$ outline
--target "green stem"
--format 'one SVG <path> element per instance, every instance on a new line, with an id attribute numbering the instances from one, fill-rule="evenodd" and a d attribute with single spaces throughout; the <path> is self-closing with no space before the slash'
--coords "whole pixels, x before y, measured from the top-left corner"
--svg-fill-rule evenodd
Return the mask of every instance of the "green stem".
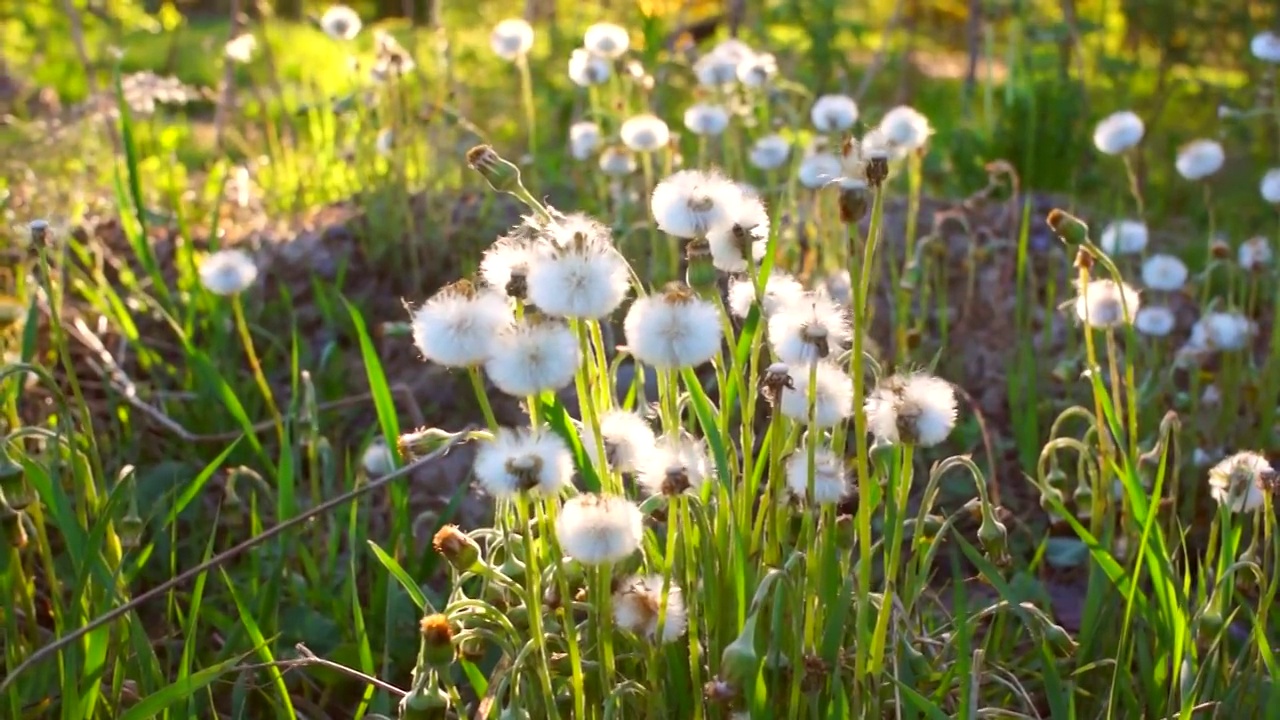
<path id="1" fill-rule="evenodd" d="M 284 443 L 283 420 L 275 402 L 273 393 L 262 369 L 246 320 L 240 295 L 236 294 L 232 299 L 233 316 L 237 331 L 242 342 L 252 374 L 267 406 L 276 428 L 279 442 Z"/>
<path id="2" fill-rule="evenodd" d="M 468 376 L 489 430 L 496 433 L 499 427 L 490 403 L 479 368 L 471 365 L 467 370 Z"/>

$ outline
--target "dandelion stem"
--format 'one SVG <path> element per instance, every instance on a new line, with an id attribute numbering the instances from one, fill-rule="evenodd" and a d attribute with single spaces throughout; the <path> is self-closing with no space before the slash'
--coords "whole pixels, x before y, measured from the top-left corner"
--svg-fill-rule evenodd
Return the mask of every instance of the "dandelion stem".
<path id="1" fill-rule="evenodd" d="M 523 54 L 518 57 L 516 62 L 520 75 L 521 89 L 527 127 L 529 152 L 536 164 L 538 141 L 536 129 L 536 107 L 532 85 L 532 79 L 527 54 Z"/>
<path id="2" fill-rule="evenodd" d="M 251 371 L 267 406 L 270 414 L 275 423 L 278 439 L 283 445 L 284 441 L 283 420 L 275 402 L 273 394 L 264 374 L 245 318 L 241 297 L 237 294 L 231 298 L 235 325 L 244 347 Z"/>
<path id="3" fill-rule="evenodd" d="M 485 389 L 484 382 L 478 367 L 474 366 L 467 367 L 467 373 L 475 393 L 487 426 L 490 431 L 496 432 L 499 428 Z"/>

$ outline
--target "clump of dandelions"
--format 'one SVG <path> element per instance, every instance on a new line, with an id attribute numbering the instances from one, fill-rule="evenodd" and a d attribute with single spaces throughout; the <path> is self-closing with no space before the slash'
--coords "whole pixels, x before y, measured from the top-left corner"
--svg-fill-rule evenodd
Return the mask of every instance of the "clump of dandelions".
<path id="1" fill-rule="evenodd" d="M 1218 172 L 1222 167 L 1225 161 L 1225 152 L 1222 145 L 1216 141 L 1203 139 L 1193 141 L 1180 148 L 1177 154 L 1175 165 L 1177 172 L 1187 180 L 1196 181 L 1202 180 Z"/>
<path id="2" fill-rule="evenodd" d="M 492 354 L 497 337 L 513 322 L 513 314 L 505 296 L 491 289 L 478 288 L 468 281 L 461 280 L 443 288 L 412 313 L 411 322 L 414 341 L 424 358 L 447 367 L 472 367 L 484 363 Z"/>
<path id="3" fill-rule="evenodd" d="M 614 593 L 612 603 L 615 623 L 618 628 L 656 641 L 661 624 L 661 643 L 674 642 L 684 635 L 687 628 L 687 613 L 681 588 L 673 583 L 667 588 L 665 617 L 662 613 L 662 602 L 664 579 L 662 575 L 632 576 L 623 581 Z"/>
<path id="4" fill-rule="evenodd" d="M 704 237 L 710 228 L 725 222 L 731 209 L 743 198 L 742 190 L 733 182 L 718 172 L 695 170 L 682 170 L 671 175 L 657 184 L 652 193 L 650 208 L 658 229 L 668 234 L 683 238 Z"/>
<path id="5" fill-rule="evenodd" d="M 625 146 L 634 152 L 649 153 L 665 148 L 670 143 L 670 131 L 668 125 L 660 118 L 651 114 L 642 114 L 631 117 L 624 121 L 619 130 L 619 136 Z"/>
<path id="6" fill-rule="evenodd" d="M 825 505 L 838 503 L 851 493 L 850 482 L 842 460 L 831 450 L 824 448 L 815 449 L 813 466 L 813 493 L 809 494 L 809 459 L 807 449 L 801 448 L 791 455 L 786 462 L 785 471 L 787 487 L 796 498 L 818 505 Z"/>
<path id="7" fill-rule="evenodd" d="M 322 15 L 319 22 L 322 29 L 327 35 L 336 40 L 352 40 L 358 35 L 362 27 L 362 23 L 358 14 L 351 8 L 345 5 L 339 4 L 330 6 Z"/>
<path id="8" fill-rule="evenodd" d="M 572 382 L 581 357 L 577 338 L 565 323 L 529 314 L 524 321 L 509 326 L 496 337 L 491 356 L 485 362 L 486 373 L 495 386 L 504 393 L 517 397 L 535 396 L 543 392 L 560 390 Z"/>
<path id="9" fill-rule="evenodd" d="M 1099 122 L 1095 128 L 1093 136 L 1094 145 L 1100 152 L 1110 155 L 1119 155 L 1137 146 L 1141 141 L 1145 133 L 1145 125 L 1141 118 L 1131 111 L 1119 111 L 1108 116 Z"/>
<path id="10" fill-rule="evenodd" d="M 473 472 L 487 493 L 497 498 L 508 498 L 525 492 L 546 496 L 556 495 L 571 484 L 574 467 L 572 455 L 564 441 L 557 435 L 545 429 L 514 429 L 500 428 L 492 439 L 481 444 L 474 461 Z"/>
<path id="11" fill-rule="evenodd" d="M 1158 253 L 1152 255 L 1145 260 L 1141 269 L 1141 276 L 1144 284 L 1148 289 L 1166 292 L 1175 292 L 1183 288 L 1189 278 L 1189 270 L 1183 261 L 1177 257 L 1169 254 Z"/>
<path id="12" fill-rule="evenodd" d="M 810 117 L 815 128 L 824 133 L 834 133 L 847 131 L 853 127 L 859 116 L 859 110 L 856 103 L 852 98 L 845 95 L 833 94 L 829 94 L 818 97 L 811 108 Z"/>
<path id="13" fill-rule="evenodd" d="M 499 22 L 493 29 L 490 36 L 490 45 L 494 53 L 504 60 L 515 61 L 526 56 L 532 48 L 534 40 L 534 30 L 528 22 L 520 18 L 508 18 Z"/>
<path id="14" fill-rule="evenodd" d="M 699 297 L 689 288 L 679 283 L 670 283 L 663 292 L 639 298 L 630 307 L 624 321 L 624 332 L 630 353 L 639 361 L 659 370 L 671 370 L 697 366 L 708 361 L 721 349 L 721 326 L 717 307 Z"/>
<path id="15" fill-rule="evenodd" d="M 600 443 L 589 426 L 582 427 L 582 444 L 584 449 L 592 458 L 596 466 L 620 473 L 635 473 L 654 455 L 656 439 L 650 424 L 639 414 L 619 409 L 611 409 L 599 419 Z M 603 446 L 604 458 L 598 457 L 600 444 Z"/>
<path id="16" fill-rule="evenodd" d="M 1256 331 L 1256 327 L 1249 318 L 1240 313 L 1216 311 L 1207 313 L 1200 318 L 1192 328 L 1189 344 L 1194 348 L 1209 350 L 1232 351 L 1243 349 Z"/>
<path id="17" fill-rule="evenodd" d="M 770 134 L 757 139 L 753 144 L 749 152 L 749 162 L 758 169 L 767 171 L 778 169 L 786 163 L 790 155 L 791 145 L 786 138 L 778 134 Z"/>
<path id="18" fill-rule="evenodd" d="M 738 40 L 730 39 L 720 43 L 694 63 L 693 70 L 700 85 L 711 88 L 732 84 L 738 79 L 738 66 L 746 59 L 753 55 L 752 49 Z"/>
<path id="19" fill-rule="evenodd" d="M 239 249 L 229 249 L 216 252 L 206 258 L 199 267 L 199 276 L 201 284 L 210 292 L 219 295 L 227 296 L 239 294 L 248 288 L 257 279 L 258 269 L 251 256 Z"/>
<path id="20" fill-rule="evenodd" d="M 1118 220 L 1108 224 L 1103 230 L 1099 239 L 1100 248 L 1109 255 L 1128 255 L 1141 253 L 1148 245 L 1149 233 L 1146 224 L 1140 221 L 1130 220 Z"/>
<path id="21" fill-rule="evenodd" d="M 922 447 L 930 447 L 942 443 L 950 435 L 957 421 L 957 404 L 954 387 L 946 381 L 925 372 L 891 376 L 880 381 L 866 399 L 865 408 L 869 429 L 879 442 L 890 444 L 910 444 Z"/>
<path id="22" fill-rule="evenodd" d="M 1076 314 L 1080 321 L 1093 328 L 1106 329 L 1131 323 L 1139 308 L 1140 303 L 1138 291 L 1124 283 L 1119 283 L 1109 279 L 1090 281 L 1081 291 L 1074 304 Z"/>
<path id="23" fill-rule="evenodd" d="M 853 379 L 836 364 L 828 360 L 822 360 L 813 365 L 788 366 L 789 384 L 782 386 L 779 404 L 781 412 L 790 419 L 803 424 L 809 424 L 810 371 L 812 366 L 815 381 L 812 385 L 814 398 L 814 414 L 812 427 L 820 429 L 832 427 L 851 416 L 853 409 Z"/>
<path id="24" fill-rule="evenodd" d="M 763 315 L 767 318 L 783 310 L 792 304 L 800 301 L 806 295 L 803 285 L 791 275 L 779 270 L 773 270 L 765 284 L 764 297 L 761 308 Z M 731 279 L 728 290 L 728 300 L 731 313 L 736 317 L 745 319 L 756 301 L 756 288 L 752 280 L 746 277 Z"/>
<path id="25" fill-rule="evenodd" d="M 824 291 L 808 292 L 768 318 L 768 338 L 774 353 L 780 361 L 793 365 L 801 365 L 839 353 L 849 342 L 852 336 L 852 329 L 848 313 Z"/>
<path id="26" fill-rule="evenodd" d="M 604 148 L 600 154 L 598 164 L 600 169 L 605 175 L 615 179 L 626 177 L 635 173 L 638 167 L 638 163 L 633 153 L 624 147 L 615 145 L 611 145 Z"/>
<path id="27" fill-rule="evenodd" d="M 617 59 L 626 53 L 630 46 L 630 37 L 628 31 L 623 27 L 613 23 L 601 22 L 589 26 L 584 34 L 584 48 L 592 54 L 606 59 Z"/>
<path id="28" fill-rule="evenodd" d="M 1250 513 L 1262 508 L 1265 503 L 1265 497 L 1275 479 L 1275 472 L 1267 459 L 1258 453 L 1245 451 L 1222 460 L 1209 471 L 1210 495 L 1221 505 L 1232 513 Z"/>
<path id="29" fill-rule="evenodd" d="M 758 89 L 768 86 L 773 79 L 778 73 L 778 67 L 776 57 L 770 53 L 753 53 L 748 57 L 744 58 L 737 64 L 736 71 L 738 81 L 747 88 Z"/>
<path id="30" fill-rule="evenodd" d="M 556 519 L 556 535 L 561 547 L 566 554 L 584 565 L 598 565 L 626 560 L 639 546 L 643 536 L 643 515 L 636 505 L 623 497 L 592 494 L 582 494 L 569 499 L 563 505 Z"/>
<path id="31" fill-rule="evenodd" d="M 701 442 L 688 437 L 678 436 L 663 436 L 657 440 L 652 453 L 642 462 L 636 479 L 639 485 L 651 495 L 678 495 L 688 490 L 697 491 L 710 474 L 710 465 L 705 448 Z"/>
<path id="32" fill-rule="evenodd" d="M 629 278 L 628 265 L 612 244 L 609 228 L 588 216 L 575 214 L 552 223 L 545 230 L 545 242 L 539 245 L 537 257 L 530 267 L 527 279 L 529 300 L 543 312 L 556 317 L 598 319 L 607 316 L 617 308 L 627 293 Z"/>

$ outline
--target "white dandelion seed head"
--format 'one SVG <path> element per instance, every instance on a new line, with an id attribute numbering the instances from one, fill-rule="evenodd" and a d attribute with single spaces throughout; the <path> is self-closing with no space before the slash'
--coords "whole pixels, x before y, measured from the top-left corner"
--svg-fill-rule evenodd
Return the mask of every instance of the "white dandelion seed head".
<path id="1" fill-rule="evenodd" d="M 337 4 L 329 7 L 321 16 L 320 23 L 322 30 L 333 39 L 340 40 L 351 40 L 358 35 L 362 27 L 362 23 L 358 14 L 351 8 L 345 5 Z"/>
<path id="2" fill-rule="evenodd" d="M 762 305 L 762 313 L 766 318 L 771 316 L 803 298 L 805 294 L 804 286 L 791 275 L 776 269 L 770 273 L 764 289 L 765 296 Z M 737 318 L 746 318 L 756 301 L 755 285 L 747 277 L 731 281 L 728 292 L 730 312 Z"/>
<path id="3" fill-rule="evenodd" d="M 537 258 L 531 265 L 527 280 L 529 300 L 545 314 L 557 317 L 599 319 L 611 314 L 624 299 L 628 290 L 629 274 L 627 263 L 612 244 L 611 233 L 607 227 L 586 215 L 576 214 L 555 220 L 546 230 L 546 242 L 539 245 Z"/>
<path id="4" fill-rule="evenodd" d="M 696 103 L 684 111 L 683 119 L 685 127 L 692 133 L 699 136 L 718 136 L 727 129 L 730 119 L 729 113 L 725 107 L 717 104 L 703 103 Z"/>
<path id="5" fill-rule="evenodd" d="M 447 367 L 469 367 L 481 365 L 492 355 L 497 336 L 513 322 L 513 314 L 507 296 L 488 288 L 478 288 L 463 280 L 443 288 L 413 312 L 411 318 L 412 332 L 415 344 L 425 359 Z"/>
<path id="6" fill-rule="evenodd" d="M 1256 325 L 1244 315 L 1233 312 L 1210 312 L 1201 317 L 1193 327 L 1188 344 L 1193 348 L 1209 350 L 1232 351 L 1243 349 L 1256 332 Z"/>
<path id="7" fill-rule="evenodd" d="M 572 124 L 569 133 L 569 141 L 571 154 L 576 160 L 583 161 L 587 159 L 594 153 L 601 143 L 602 135 L 600 128 L 596 123 L 588 121 L 580 121 Z"/>
<path id="8" fill-rule="evenodd" d="M 892 444 L 909 443 L 924 447 L 934 446 L 944 441 L 954 429 L 957 419 L 957 402 L 954 388 L 949 382 L 925 373 L 913 373 L 905 375 L 896 375 L 882 380 L 868 396 L 865 405 L 869 430 L 879 441 Z"/>
<path id="9" fill-rule="evenodd" d="M 834 133 L 847 131 L 853 127 L 859 116 L 859 110 L 855 101 L 847 95 L 835 94 L 828 94 L 818 97 L 812 106 L 810 116 L 813 124 L 818 131 L 825 133 Z"/>
<path id="10" fill-rule="evenodd" d="M 1111 328 L 1130 323 L 1139 310 L 1140 302 L 1138 291 L 1124 283 L 1118 283 L 1110 279 L 1094 280 L 1083 288 L 1075 302 L 1075 311 L 1078 318 L 1090 327 L 1101 329 Z"/>
<path id="11" fill-rule="evenodd" d="M 824 360 L 816 363 L 814 390 L 814 421 L 811 427 L 819 429 L 833 427 L 853 414 L 853 379 L 833 362 Z M 793 387 L 782 388 L 779 408 L 785 416 L 801 424 L 809 424 L 810 366 L 791 366 L 789 372 Z"/>
<path id="12" fill-rule="evenodd" d="M 237 249 L 229 249 L 216 252 L 204 259 L 199 268 L 200 283 L 210 292 L 219 295 L 227 296 L 239 294 L 253 284 L 258 274 L 258 269 L 252 257 L 245 252 Z"/>
<path id="13" fill-rule="evenodd" d="M 1150 256 L 1144 261 L 1141 270 L 1141 275 L 1143 283 L 1148 289 L 1167 292 L 1175 292 L 1182 289 L 1188 280 L 1189 274 L 1188 268 L 1182 260 L 1173 255 L 1158 253 Z"/>
<path id="14" fill-rule="evenodd" d="M 1266 237 L 1258 236 L 1243 242 L 1238 249 L 1238 261 L 1241 268 L 1247 271 L 1261 268 L 1271 264 L 1273 257 L 1273 252 L 1270 243 Z"/>
<path id="15" fill-rule="evenodd" d="M 850 481 L 843 462 L 837 455 L 827 448 L 817 448 L 814 455 L 813 470 L 813 494 L 809 494 L 809 470 L 810 466 L 807 448 L 801 447 L 786 460 L 785 471 L 787 487 L 795 497 L 820 505 L 826 505 L 841 502 L 850 492 Z"/>
<path id="16" fill-rule="evenodd" d="M 836 303 L 823 289 L 812 292 L 808 292 L 769 317 L 767 334 L 770 345 L 779 360 L 790 365 L 803 365 L 827 357 L 837 357 L 852 338 L 852 328 L 849 316 L 843 307 Z"/>
<path id="17" fill-rule="evenodd" d="M 578 48 L 571 53 L 568 63 L 568 74 L 572 82 L 579 87 L 588 87 L 600 84 L 608 80 L 612 73 L 613 67 L 612 63 L 604 57 L 594 54 L 585 48 Z"/>
<path id="18" fill-rule="evenodd" d="M 1263 455 L 1253 452 L 1246 451 L 1237 453 L 1221 461 L 1209 471 L 1210 494 L 1218 503 L 1234 513 L 1251 513 L 1265 506 L 1265 498 L 1275 473 L 1269 461 Z"/>
<path id="19" fill-rule="evenodd" d="M 778 73 L 778 66 L 775 56 L 770 53 L 754 53 L 740 60 L 736 67 L 736 75 L 739 82 L 746 87 L 756 89 L 767 86 Z"/>
<path id="20" fill-rule="evenodd" d="M 1164 337 L 1169 335 L 1174 329 L 1176 325 L 1176 317 L 1174 312 L 1169 308 L 1165 306 L 1154 305 L 1141 307 L 1135 316 L 1134 327 L 1141 334 L 1152 337 Z"/>
<path id="21" fill-rule="evenodd" d="M 620 178 L 635 174 L 638 164 L 634 154 L 624 147 L 612 145 L 605 148 L 600 154 L 599 163 L 600 170 L 606 175 L 615 178 Z"/>
<path id="22" fill-rule="evenodd" d="M 543 392 L 560 390 L 570 384 L 581 361 L 578 339 L 564 322 L 530 316 L 523 321 L 507 327 L 496 339 L 492 354 L 485 363 L 486 374 L 499 390 L 509 395 L 520 398 L 538 395 Z"/>
<path id="23" fill-rule="evenodd" d="M 599 421 L 601 442 L 597 443 L 594 433 L 589 427 L 584 427 L 582 442 L 584 449 L 592 458 L 596 466 L 620 473 L 635 473 L 653 456 L 656 440 L 649 422 L 639 414 L 618 409 L 613 409 L 603 414 Z M 605 456 L 602 460 L 599 456 L 599 447 L 602 443 Z"/>
<path id="24" fill-rule="evenodd" d="M 912 107 L 903 105 L 892 108 L 884 115 L 878 127 L 889 144 L 893 147 L 905 152 L 913 151 L 924 147 L 933 132 L 927 117 Z"/>
<path id="25" fill-rule="evenodd" d="M 674 173 L 657 184 L 652 193 L 650 204 L 652 215 L 660 231 L 682 238 L 704 237 L 709 229 L 725 222 L 731 213 L 742 200 L 743 194 L 742 188 L 716 171 L 682 170 Z"/>
<path id="26" fill-rule="evenodd" d="M 562 549 L 566 554 L 584 565 L 599 565 L 624 560 L 637 550 L 643 537 L 643 517 L 639 507 L 623 497 L 592 494 L 582 494 L 569 499 L 562 506 L 556 519 L 556 535 Z"/>
<path id="27" fill-rule="evenodd" d="M 741 192 L 738 202 L 727 204 L 723 220 L 707 229 L 705 236 L 709 244 L 714 266 L 724 272 L 744 272 L 747 268 L 746 254 L 749 248 L 755 261 L 760 261 L 766 249 L 770 228 L 768 214 L 763 202 L 754 191 L 740 187 Z"/>
<path id="28" fill-rule="evenodd" d="M 1175 165 L 1178 173 L 1187 180 L 1196 181 L 1204 179 L 1218 172 L 1222 167 L 1225 161 L 1225 152 L 1223 147 L 1218 141 L 1202 139 L 1193 141 L 1180 148 L 1177 154 Z"/>
<path id="29" fill-rule="evenodd" d="M 647 576 L 635 576 L 623 581 L 614 594 L 612 600 L 615 624 L 621 629 L 656 641 L 660 624 L 662 628 L 661 643 L 674 642 L 683 636 L 687 628 L 688 619 L 682 589 L 673 582 L 667 589 L 665 615 L 662 614 L 664 577 L 656 574 Z"/>
<path id="30" fill-rule="evenodd" d="M 711 474 L 711 464 L 703 443 L 690 437 L 680 436 L 663 436 L 657 440 L 650 455 L 642 460 L 636 479 L 638 484 L 651 495 L 674 495 L 689 490 L 697 491 Z"/>
<path id="31" fill-rule="evenodd" d="M 843 164 L 840 158 L 834 154 L 825 152 L 819 152 L 806 156 L 801 162 L 797 172 L 799 182 L 808 189 L 818 189 L 823 187 L 842 176 L 844 171 Z"/>
<path id="32" fill-rule="evenodd" d="M 1274 168 L 1267 171 L 1264 175 L 1260 183 L 1260 193 L 1263 199 L 1268 203 L 1274 205 L 1280 205 L 1280 168 Z"/>
<path id="33" fill-rule="evenodd" d="M 1113 113 L 1099 122 L 1095 128 L 1093 136 L 1095 146 L 1103 154 L 1116 155 L 1126 152 L 1140 143 L 1145 133 L 1145 124 L 1134 112 L 1125 110 Z"/>
<path id="34" fill-rule="evenodd" d="M 226 57 L 236 63 L 245 64 L 250 62 L 257 49 L 257 39 L 252 33 L 243 33 L 226 42 L 223 50 Z"/>
<path id="35" fill-rule="evenodd" d="M 481 443 L 474 460 L 473 471 L 484 490 L 495 498 L 509 498 L 524 492 L 545 496 L 556 495 L 571 484 L 574 467 L 572 455 L 564 441 L 548 429 L 518 429 L 500 428 L 492 439 Z"/>
<path id="36" fill-rule="evenodd" d="M 527 55 L 532 48 L 534 41 L 534 30 L 528 22 L 520 18 L 509 18 L 501 21 L 492 29 L 490 36 L 490 44 L 494 53 L 503 60 L 514 61 Z"/>
<path id="37" fill-rule="evenodd" d="M 667 147 L 670 141 L 670 130 L 665 121 L 652 114 L 642 114 L 631 117 L 624 121 L 619 131 L 621 140 L 626 147 L 635 152 L 653 152 Z"/>
<path id="38" fill-rule="evenodd" d="M 698 297 L 686 287 L 674 283 L 663 292 L 640 298 L 633 302 L 624 321 L 624 332 L 630 353 L 639 361 L 660 370 L 671 370 L 697 366 L 711 359 L 720 349 L 722 335 L 719 311 L 713 304 Z"/>
<path id="39" fill-rule="evenodd" d="M 1259 60 L 1270 63 L 1280 64 L 1280 36 L 1271 31 L 1263 31 L 1252 38 L 1250 44 L 1251 53 Z"/>
<path id="40" fill-rule="evenodd" d="M 749 152 L 749 162 L 759 170 L 774 170 L 783 166 L 790 156 L 791 146 L 790 142 L 782 136 L 777 134 L 770 134 L 757 139 L 753 144 Z"/>
<path id="41" fill-rule="evenodd" d="M 584 35 L 584 48 L 594 55 L 612 60 L 620 57 L 626 53 L 630 46 L 630 35 L 626 28 L 616 24 L 605 22 L 599 22 L 588 27 Z"/>
<path id="42" fill-rule="evenodd" d="M 539 257 L 538 245 L 534 239 L 516 234 L 500 238 L 485 250 L 479 263 L 478 274 L 487 286 L 495 290 L 522 299 L 527 292 L 527 279 L 530 269 Z"/>
<path id="43" fill-rule="evenodd" d="M 1101 249 L 1109 255 L 1123 255 L 1138 254 L 1142 252 L 1148 244 L 1149 236 L 1147 225 L 1140 221 L 1124 219 L 1111 222 L 1105 227 L 1100 235 L 1099 242 Z"/>

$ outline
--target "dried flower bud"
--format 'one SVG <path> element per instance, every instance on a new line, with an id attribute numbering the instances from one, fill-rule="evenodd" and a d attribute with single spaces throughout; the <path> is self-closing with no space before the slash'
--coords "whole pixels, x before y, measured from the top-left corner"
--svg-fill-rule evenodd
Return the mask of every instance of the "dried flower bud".
<path id="1" fill-rule="evenodd" d="M 471 148 L 466 155 L 467 161 L 470 167 L 480 173 L 495 191 L 510 193 L 515 191 L 521 186 L 521 174 L 518 167 L 500 156 L 493 148 L 487 145 L 481 145 Z"/>
<path id="2" fill-rule="evenodd" d="M 447 616 L 438 613 L 425 616 L 420 623 L 420 630 L 422 637 L 422 658 L 429 666 L 439 668 L 447 667 L 454 661 L 455 653 L 453 642 L 453 632 Z"/>
<path id="3" fill-rule="evenodd" d="M 397 442 L 400 456 L 407 459 L 418 458 L 428 455 L 456 437 L 456 433 L 452 433 L 436 428 L 422 428 L 400 436 Z"/>
<path id="4" fill-rule="evenodd" d="M 481 549 L 478 544 L 470 536 L 462 532 L 456 525 L 448 524 L 440 528 L 434 536 L 432 545 L 436 552 L 445 558 L 455 570 L 460 573 L 473 570 L 479 562 Z"/>

